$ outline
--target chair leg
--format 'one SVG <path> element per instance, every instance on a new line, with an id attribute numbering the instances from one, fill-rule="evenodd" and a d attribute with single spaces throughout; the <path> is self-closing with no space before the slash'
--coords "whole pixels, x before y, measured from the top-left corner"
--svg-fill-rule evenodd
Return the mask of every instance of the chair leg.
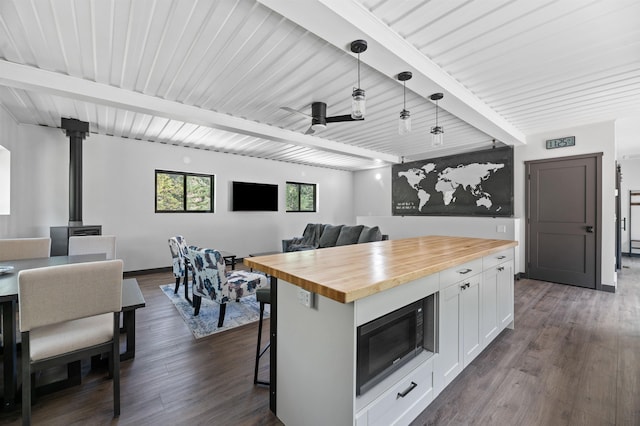
<path id="1" fill-rule="evenodd" d="M 270 386 L 270 381 L 262 381 L 257 379 L 259 363 L 260 359 L 269 348 L 271 343 L 269 341 L 264 348 L 260 348 L 261 344 L 262 324 L 263 320 L 264 308 L 264 302 L 260 302 L 260 308 L 259 331 L 258 340 L 256 352 L 256 360 L 254 374 L 254 384 Z"/>
<path id="2" fill-rule="evenodd" d="M 259 320 L 258 337 L 257 342 L 255 362 L 254 377 L 254 386 L 259 381 L 257 380 L 259 364 L 260 353 L 261 343 L 262 328 L 264 308 L 264 302 L 260 302 L 260 311 Z"/>
<path id="3" fill-rule="evenodd" d="M 201 303 L 201 296 L 194 294 L 193 296 L 194 316 L 196 316 L 199 314 Z"/>
<path id="4" fill-rule="evenodd" d="M 180 277 L 176 277 L 176 281 L 175 285 L 174 294 L 177 294 L 179 288 L 180 282 Z"/>
<path id="5" fill-rule="evenodd" d="M 119 333 L 120 313 L 114 313 L 114 340 L 112 348 L 112 352 L 110 358 L 110 362 L 112 370 L 113 389 L 114 411 L 114 417 L 118 417 L 120 414 L 120 344 Z"/>
<path id="6" fill-rule="evenodd" d="M 30 353 L 30 345 L 28 332 L 23 332 L 22 335 L 22 409 L 22 421 L 23 425 L 31 425 L 31 376 Z"/>
<path id="7" fill-rule="evenodd" d="M 189 298 L 188 287 L 188 269 L 185 269 L 184 282 L 183 280 L 184 286 L 184 294 L 185 300 L 191 304 L 193 307 L 194 302 Z"/>
<path id="8" fill-rule="evenodd" d="M 220 310 L 218 324 L 218 328 L 222 327 L 223 325 L 224 320 L 226 311 L 226 303 L 224 304 L 220 304 Z"/>

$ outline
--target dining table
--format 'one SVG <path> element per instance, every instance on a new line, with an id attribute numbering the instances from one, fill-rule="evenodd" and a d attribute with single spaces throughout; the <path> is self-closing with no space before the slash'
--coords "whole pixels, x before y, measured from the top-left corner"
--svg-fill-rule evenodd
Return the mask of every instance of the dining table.
<path id="1" fill-rule="evenodd" d="M 2 312 L 3 377 L 4 391 L 2 406 L 4 410 L 12 410 L 16 403 L 17 381 L 17 315 L 18 293 L 18 275 L 21 270 L 25 270 L 52 266 L 106 260 L 106 254 L 92 254 L 65 256 L 55 256 L 43 258 L 36 258 L 4 261 L 0 262 L 0 308 Z"/>

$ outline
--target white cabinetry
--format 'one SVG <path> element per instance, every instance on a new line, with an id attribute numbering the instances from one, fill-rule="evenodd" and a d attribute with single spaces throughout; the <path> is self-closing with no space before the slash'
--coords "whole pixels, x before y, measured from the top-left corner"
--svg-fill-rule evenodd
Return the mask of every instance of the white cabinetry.
<path id="1" fill-rule="evenodd" d="M 462 335 L 460 318 L 461 304 L 461 288 L 455 284 L 440 291 L 439 302 L 439 345 L 437 357 L 435 361 L 434 378 L 435 393 L 438 394 L 462 371 L 463 367 Z"/>
<path id="2" fill-rule="evenodd" d="M 414 364 L 419 365 L 397 382 L 381 395 L 367 407 L 356 414 L 356 426 L 383 426 L 408 424 L 430 404 L 433 398 L 433 370 L 432 357 Z"/>
<path id="3" fill-rule="evenodd" d="M 439 318 L 439 339 L 438 356 L 434 362 L 434 384 L 436 395 L 440 393 L 462 370 L 469 363 L 482 351 L 480 327 L 480 292 L 482 264 L 482 259 L 478 259 L 459 266 L 440 272 Z"/>
<path id="4" fill-rule="evenodd" d="M 437 396 L 506 326 L 512 327 L 514 314 L 513 303 L 513 249 L 508 249 L 462 265 L 440 272 L 439 315 L 439 341 L 438 354 L 434 361 L 434 389 Z"/>
<path id="5" fill-rule="evenodd" d="M 502 329 L 500 326 L 498 308 L 499 291 L 498 280 L 498 267 L 493 267 L 484 271 L 483 276 L 481 290 L 482 307 L 480 327 L 481 327 L 481 336 L 483 347 L 485 347 L 499 334 Z"/>
<path id="6" fill-rule="evenodd" d="M 514 267 L 513 260 L 509 260 L 509 261 L 499 265 L 496 268 L 498 272 L 497 275 L 498 299 L 498 318 L 501 330 L 507 327 L 513 329 L 514 317 Z"/>
<path id="7" fill-rule="evenodd" d="M 505 328 L 508 327 L 513 328 L 514 312 L 514 281 L 513 250 L 509 249 L 483 258 L 483 266 L 484 270 L 483 279 L 483 301 L 482 328 L 485 346 Z"/>
<path id="8" fill-rule="evenodd" d="M 298 303 L 298 287 L 282 279 L 277 282 L 277 417 L 286 424 L 325 425 L 405 425 L 414 420 L 450 382 L 506 327 L 513 326 L 513 248 L 415 279 L 401 285 L 344 304 L 317 293 L 313 309 Z M 356 395 L 357 327 L 431 294 L 436 294 L 437 328 L 437 346 L 433 352 L 425 350 L 361 395 Z"/>
<path id="9" fill-rule="evenodd" d="M 481 300 L 480 293 L 482 274 L 477 274 L 459 284 L 461 289 L 462 303 L 461 317 L 463 337 L 463 359 L 465 367 L 479 354 L 484 347 L 481 340 L 480 323 Z"/>

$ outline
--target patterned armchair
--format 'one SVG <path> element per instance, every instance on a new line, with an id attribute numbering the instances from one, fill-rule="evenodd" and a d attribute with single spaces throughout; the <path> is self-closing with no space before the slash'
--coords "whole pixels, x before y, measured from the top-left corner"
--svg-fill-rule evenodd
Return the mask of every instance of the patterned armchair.
<path id="1" fill-rule="evenodd" d="M 218 323 L 218 327 L 222 327 L 226 310 L 226 302 L 237 301 L 241 298 L 255 293 L 258 288 L 267 287 L 267 280 L 265 275 L 239 270 L 226 271 L 226 266 L 222 256 L 218 250 L 188 246 L 188 257 L 191 264 L 193 275 L 193 295 L 194 315 L 199 315 L 202 297 L 206 297 L 220 304 L 220 311 Z"/>
<path id="2" fill-rule="evenodd" d="M 178 292 L 181 278 L 183 278 L 185 298 L 188 302 L 192 303 L 192 302 L 188 295 L 188 271 L 190 267 L 187 256 L 188 252 L 188 248 L 184 236 L 178 235 L 177 236 L 169 238 L 168 242 L 172 257 L 173 265 L 173 273 L 176 280 L 174 294 Z"/>

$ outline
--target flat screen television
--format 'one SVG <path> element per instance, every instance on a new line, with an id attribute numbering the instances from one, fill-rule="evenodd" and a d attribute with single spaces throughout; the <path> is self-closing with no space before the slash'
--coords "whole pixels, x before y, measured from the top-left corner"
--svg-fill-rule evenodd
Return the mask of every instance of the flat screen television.
<path id="1" fill-rule="evenodd" d="M 234 181 L 232 184 L 232 211 L 278 211 L 278 185 L 257 183 L 241 182 Z"/>

